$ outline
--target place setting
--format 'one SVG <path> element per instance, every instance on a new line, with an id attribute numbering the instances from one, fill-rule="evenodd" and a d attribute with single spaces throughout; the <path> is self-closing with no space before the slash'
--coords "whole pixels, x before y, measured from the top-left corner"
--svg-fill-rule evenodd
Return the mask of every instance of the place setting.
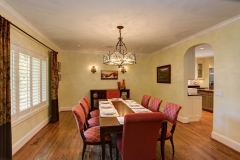
<path id="1" fill-rule="evenodd" d="M 102 117 L 118 117 L 119 115 L 116 109 L 115 108 L 111 108 L 109 109 L 102 109 L 100 110 L 101 116 Z"/>

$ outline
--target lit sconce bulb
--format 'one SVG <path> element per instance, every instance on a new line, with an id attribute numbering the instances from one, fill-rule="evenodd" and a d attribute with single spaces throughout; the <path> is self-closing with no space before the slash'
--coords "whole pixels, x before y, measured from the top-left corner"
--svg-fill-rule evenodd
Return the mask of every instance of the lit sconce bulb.
<path id="1" fill-rule="evenodd" d="M 96 71 L 96 70 L 95 66 L 92 66 L 91 71 L 93 73 L 97 72 Z"/>
<path id="2" fill-rule="evenodd" d="M 123 65 L 121 68 L 121 72 L 124 74 L 126 71 L 125 67 Z"/>

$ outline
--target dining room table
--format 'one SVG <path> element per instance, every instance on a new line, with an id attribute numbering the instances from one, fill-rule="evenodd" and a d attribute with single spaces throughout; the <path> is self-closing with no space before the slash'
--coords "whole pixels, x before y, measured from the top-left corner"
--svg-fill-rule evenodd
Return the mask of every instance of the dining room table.
<path id="1" fill-rule="evenodd" d="M 124 120 L 123 116 L 124 117 L 127 114 L 132 113 L 136 113 L 137 111 L 130 107 L 129 108 L 129 103 L 126 103 L 130 101 L 130 102 L 133 100 L 126 100 L 118 99 L 116 100 L 108 100 L 109 103 L 110 102 L 117 114 L 118 115 L 104 115 L 102 110 L 101 107 L 101 102 L 107 101 L 107 100 L 100 100 L 99 103 L 100 114 L 99 118 L 100 128 L 100 134 L 102 149 L 102 160 L 106 159 L 105 158 L 105 134 L 108 133 L 122 133 L 123 131 L 123 123 L 119 122 L 118 118 L 122 118 L 123 122 Z M 143 109 L 145 109 L 145 111 L 148 111 L 144 108 L 142 108 L 142 107 L 139 103 L 138 105 Z M 150 110 L 149 112 L 151 112 Z"/>

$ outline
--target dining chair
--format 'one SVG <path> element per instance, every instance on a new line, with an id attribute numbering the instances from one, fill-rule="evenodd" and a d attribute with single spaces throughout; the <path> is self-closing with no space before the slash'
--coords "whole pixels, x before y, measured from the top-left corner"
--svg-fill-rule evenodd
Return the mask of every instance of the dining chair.
<path id="1" fill-rule="evenodd" d="M 90 117 L 99 117 L 99 110 L 92 110 L 91 112 L 91 105 L 88 97 L 87 96 L 83 96 L 83 98 L 86 102 L 89 109 Z"/>
<path id="2" fill-rule="evenodd" d="M 120 90 L 106 90 L 106 97 L 107 99 L 116 98 L 120 98 Z"/>
<path id="3" fill-rule="evenodd" d="M 151 102 L 148 109 L 152 111 L 153 112 L 159 112 L 159 109 L 162 102 L 162 100 L 158 98 L 152 98 Z"/>
<path id="4" fill-rule="evenodd" d="M 167 128 L 166 132 L 162 132 L 161 129 L 160 129 L 158 141 L 160 141 L 161 145 L 160 149 L 161 151 L 162 157 L 164 157 L 164 150 L 165 140 L 170 140 L 172 147 L 172 155 L 174 155 L 174 145 L 173 138 L 174 132 L 176 127 L 178 114 L 180 110 L 182 107 L 180 105 L 169 102 L 167 102 L 164 108 L 163 113 L 165 117 L 165 120 L 171 123 L 172 126 L 170 128 L 172 129 Z M 161 135 L 164 133 L 166 133 L 165 135 Z M 162 137 L 163 136 L 165 137 Z"/>
<path id="5" fill-rule="evenodd" d="M 117 134 L 116 137 L 116 146 L 117 160 L 118 158 L 120 153 L 122 160 L 151 160 L 156 159 L 156 149 L 157 141 L 159 133 L 159 129 L 161 125 L 164 120 L 164 116 L 162 113 L 158 112 L 153 112 L 149 113 L 131 113 L 124 116 L 124 120 L 123 133 L 121 134 Z"/>
<path id="6" fill-rule="evenodd" d="M 72 108 L 72 111 L 74 115 L 77 125 L 79 131 L 83 142 L 82 156 L 82 160 L 84 159 L 84 156 L 87 144 L 88 145 L 101 145 L 100 134 L 100 127 L 98 126 L 86 129 L 84 127 L 85 122 L 86 118 L 83 109 L 78 105 L 77 105 Z M 105 143 L 109 145 L 110 154 L 111 160 L 112 158 L 112 142 L 110 134 L 105 134 Z"/>
<path id="7" fill-rule="evenodd" d="M 86 122 L 87 128 L 97 126 L 99 126 L 99 117 L 92 117 L 92 119 L 89 115 L 89 107 L 87 105 L 86 101 L 83 99 L 79 101 L 79 104 L 82 108 L 84 112 L 86 118 Z"/>
<path id="8" fill-rule="evenodd" d="M 143 95 L 141 102 L 141 105 L 146 108 L 148 108 L 149 101 L 151 97 L 150 95 L 145 95 L 147 94 Z"/>

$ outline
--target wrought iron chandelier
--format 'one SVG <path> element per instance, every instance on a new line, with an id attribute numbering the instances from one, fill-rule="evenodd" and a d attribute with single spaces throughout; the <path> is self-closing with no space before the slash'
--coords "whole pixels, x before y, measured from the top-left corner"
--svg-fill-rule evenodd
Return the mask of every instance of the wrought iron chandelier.
<path id="1" fill-rule="evenodd" d="M 123 66 L 128 65 L 136 64 L 136 57 L 135 53 L 128 52 L 127 49 L 127 48 L 122 40 L 123 38 L 121 36 L 121 29 L 125 28 L 122 26 L 117 26 L 118 30 L 119 28 L 120 37 L 118 39 L 118 43 L 116 45 L 115 49 L 113 53 L 110 53 L 110 50 L 109 53 L 104 54 L 103 59 L 103 64 L 110 65 L 115 65 L 119 67 L 119 68 Z"/>

